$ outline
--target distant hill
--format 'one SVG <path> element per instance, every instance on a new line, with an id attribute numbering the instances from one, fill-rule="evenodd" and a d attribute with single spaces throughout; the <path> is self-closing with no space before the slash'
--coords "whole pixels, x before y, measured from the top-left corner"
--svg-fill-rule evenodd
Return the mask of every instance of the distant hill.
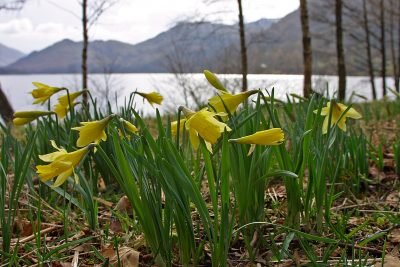
<path id="1" fill-rule="evenodd" d="M 89 64 L 89 71 L 93 73 L 112 72 L 199 72 L 206 68 L 210 68 L 221 71 L 231 71 L 237 69 L 237 62 L 233 67 L 225 65 L 227 57 L 237 57 L 233 43 L 239 43 L 237 25 L 214 24 L 207 22 L 202 23 L 180 23 L 168 30 L 146 41 L 133 45 L 116 41 L 92 41 L 89 46 L 88 60 Z M 82 43 L 65 39 L 42 50 L 33 52 L 3 69 L 2 72 L 11 73 L 80 73 L 81 51 Z M 273 25 L 277 20 L 263 19 L 246 25 L 247 36 L 251 38 L 258 35 L 257 33 L 266 29 Z"/>
<path id="2" fill-rule="evenodd" d="M 24 56 L 25 54 L 17 50 L 6 46 L 2 44 L 0 44 L 0 67 L 8 65 L 16 61 Z"/>

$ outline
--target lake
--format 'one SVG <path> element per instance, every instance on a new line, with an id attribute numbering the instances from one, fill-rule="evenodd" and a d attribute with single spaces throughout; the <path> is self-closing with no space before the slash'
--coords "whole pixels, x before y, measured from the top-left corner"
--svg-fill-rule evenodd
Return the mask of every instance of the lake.
<path id="1" fill-rule="evenodd" d="M 109 100 L 115 105 L 122 105 L 131 92 L 138 91 L 144 92 L 159 91 L 164 97 L 163 105 L 159 107 L 161 113 L 175 111 L 180 104 L 196 108 L 196 102 L 205 103 L 209 97 L 217 92 L 207 82 L 203 74 L 110 74 L 93 74 L 89 76 L 90 84 L 89 88 L 102 106 Z M 34 87 L 31 82 L 39 82 L 58 87 L 66 87 L 73 91 L 80 90 L 81 79 L 79 74 L 35 74 L 31 75 L 0 75 L 0 82 L 2 87 L 12 104 L 15 110 L 27 110 L 37 108 L 31 104 L 33 99 L 29 93 Z M 302 96 L 303 75 L 285 75 L 251 74 L 248 78 L 249 89 L 266 89 L 270 91 L 274 88 L 276 97 L 285 100 L 287 94 L 294 93 Z M 347 77 L 347 99 L 354 93 L 372 99 L 371 87 L 368 77 Z M 337 87 L 337 76 L 313 76 L 313 87 L 321 92 L 327 90 L 331 96 Z M 230 91 L 239 92 L 241 75 L 229 74 L 227 75 L 217 75 Z M 143 101 L 140 97 L 136 97 L 134 102 L 136 108 L 145 114 L 153 114 L 155 109 Z M 382 95 L 381 89 L 382 80 L 378 78 L 375 82 L 379 99 Z M 393 78 L 387 78 L 387 86 L 393 88 Z M 364 100 L 354 95 L 351 100 L 356 102 Z M 53 98 L 52 106 L 57 99 Z"/>

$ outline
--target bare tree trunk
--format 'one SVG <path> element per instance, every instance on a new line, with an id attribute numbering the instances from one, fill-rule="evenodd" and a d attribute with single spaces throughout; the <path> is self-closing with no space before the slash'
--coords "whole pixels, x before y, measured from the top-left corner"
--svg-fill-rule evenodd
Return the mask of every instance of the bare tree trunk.
<path id="1" fill-rule="evenodd" d="M 311 39 L 309 27 L 309 21 L 307 4 L 307 0 L 300 0 L 301 18 L 302 33 L 303 51 L 304 73 L 303 93 L 304 97 L 308 97 L 311 93 L 312 87 L 312 83 L 311 79 L 312 73 L 312 54 Z"/>
<path id="2" fill-rule="evenodd" d="M 396 91 L 399 91 L 399 81 L 397 78 L 398 71 L 397 69 L 398 67 L 397 62 L 395 45 L 394 34 L 394 30 L 395 26 L 394 23 L 394 19 L 395 5 L 393 0 L 391 0 L 390 3 L 390 38 L 391 54 L 391 58 L 393 70 L 393 78 L 395 83 L 395 87 Z"/>
<path id="3" fill-rule="evenodd" d="M 245 29 L 244 22 L 242 5 L 242 1 L 238 0 L 239 16 L 239 28 L 240 40 L 241 54 L 242 74 L 242 91 L 246 91 L 248 86 L 247 85 L 247 75 L 248 71 L 247 58 L 247 53 L 245 37 Z"/>
<path id="4" fill-rule="evenodd" d="M 3 91 L 0 83 L 0 114 L 6 124 L 12 122 L 13 118 L 14 111 L 7 97 Z"/>
<path id="5" fill-rule="evenodd" d="M 338 86 L 338 97 L 341 101 L 345 99 L 346 91 L 346 70 L 344 54 L 343 43 L 343 39 L 342 16 L 342 0 L 336 0 L 335 7 L 336 29 L 336 42 L 338 66 L 337 65 L 338 71 L 338 79 L 339 77 Z"/>
<path id="6" fill-rule="evenodd" d="M 385 31 L 385 17 L 384 19 L 385 13 L 384 8 L 385 8 L 384 4 L 384 0 L 380 0 L 380 28 L 381 34 L 380 38 L 381 48 L 381 55 L 382 59 L 381 61 L 382 63 L 381 67 L 382 87 L 383 96 L 386 96 L 387 92 L 386 87 L 386 58 Z"/>
<path id="7" fill-rule="evenodd" d="M 398 1 L 397 15 L 398 13 L 398 56 L 397 60 L 398 64 L 398 70 L 396 74 L 396 81 L 399 86 L 399 87 L 396 88 L 397 92 L 400 92 L 400 4 Z"/>
<path id="8" fill-rule="evenodd" d="M 368 0 L 363 0 L 363 22 L 365 34 L 366 49 L 367 55 L 367 59 L 368 69 L 370 80 L 372 91 L 372 95 L 374 100 L 378 99 L 377 98 L 376 88 L 375 83 L 375 77 L 372 59 L 371 47 L 370 34 L 367 5 L 366 2 Z"/>
<path id="9" fill-rule="evenodd" d="M 87 61 L 88 41 L 88 27 L 87 6 L 87 0 L 83 0 L 82 3 L 82 17 L 83 37 L 82 60 L 82 66 L 81 64 L 82 74 L 82 89 L 88 89 L 88 76 Z M 82 96 L 84 106 L 88 104 L 88 93 L 85 91 Z"/>

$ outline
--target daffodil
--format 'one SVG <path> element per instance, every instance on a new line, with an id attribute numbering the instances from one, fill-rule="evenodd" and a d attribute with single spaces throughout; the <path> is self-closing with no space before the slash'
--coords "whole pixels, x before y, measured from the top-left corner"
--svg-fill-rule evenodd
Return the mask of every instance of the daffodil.
<path id="1" fill-rule="evenodd" d="M 78 147 L 82 147 L 92 143 L 98 144 L 101 140 L 106 141 L 107 137 L 105 130 L 106 127 L 113 116 L 114 115 L 111 115 L 101 120 L 92 121 L 88 122 L 80 122 L 83 126 L 71 128 L 75 130 L 79 131 L 79 137 L 76 144 Z"/>
<path id="2" fill-rule="evenodd" d="M 248 144 L 269 145 L 280 145 L 284 140 L 284 133 L 282 129 L 280 128 L 274 128 L 266 130 L 260 131 L 259 131 L 251 135 L 250 135 L 235 139 L 230 139 L 229 142 L 232 142 L 242 144 Z"/>
<path id="3" fill-rule="evenodd" d="M 153 104 L 156 104 L 161 105 L 161 104 L 163 100 L 163 96 L 157 92 L 145 93 L 141 92 L 137 92 L 135 93 L 141 96 L 145 99 L 153 106 Z"/>
<path id="4" fill-rule="evenodd" d="M 218 112 L 227 112 L 231 113 L 235 112 L 239 105 L 244 101 L 250 96 L 258 92 L 257 90 L 250 90 L 252 91 L 248 91 L 233 95 L 229 93 L 222 93 L 209 99 L 209 105 L 213 108 Z"/>
<path id="5" fill-rule="evenodd" d="M 62 119 L 67 116 L 66 115 L 69 109 L 69 105 L 65 106 L 60 103 L 57 103 L 54 107 L 54 111 L 57 115 L 59 119 Z M 79 102 L 75 102 L 71 103 L 72 108 L 76 107 L 74 106 L 81 103 Z"/>
<path id="6" fill-rule="evenodd" d="M 72 92 L 74 93 L 69 93 L 69 100 L 68 98 L 68 94 L 63 95 L 58 98 L 59 104 L 60 105 L 65 106 L 63 107 L 68 107 L 70 103 L 74 103 L 75 99 L 81 95 L 88 90 L 81 90 L 83 91 Z"/>
<path id="7" fill-rule="evenodd" d="M 227 92 L 227 90 L 220 81 L 215 74 L 208 70 L 204 70 L 203 72 L 206 78 L 211 85 L 218 90 L 225 92 Z"/>
<path id="8" fill-rule="evenodd" d="M 84 147 L 75 151 L 69 153 L 64 149 L 57 147 L 53 140 L 52 144 L 58 151 L 44 155 L 40 155 L 39 158 L 45 162 L 51 163 L 47 165 L 40 165 L 36 166 L 37 172 L 42 182 L 46 182 L 55 177 L 57 177 L 55 183 L 54 181 L 53 187 L 57 187 L 63 184 L 69 176 L 70 177 L 74 172 L 74 169 L 79 163 L 89 150 L 90 146 Z"/>
<path id="9" fill-rule="evenodd" d="M 211 144 L 215 144 L 220 136 L 225 131 L 232 131 L 225 123 L 221 122 L 214 118 L 214 116 L 219 115 L 213 112 L 208 111 L 207 109 L 203 109 L 197 112 L 195 112 L 181 106 L 181 108 L 187 119 L 185 126 L 189 133 L 189 137 L 194 149 L 198 148 L 200 140 L 199 141 L 199 136 L 207 142 Z M 208 146 L 209 151 L 211 146 Z"/>
<path id="10" fill-rule="evenodd" d="M 177 136 L 176 135 L 178 131 L 178 121 L 175 121 L 171 122 L 171 132 L 173 136 Z M 186 120 L 187 119 L 180 119 L 179 128 L 179 132 L 182 133 L 182 131 L 183 131 Z"/>
<path id="11" fill-rule="evenodd" d="M 36 100 L 32 103 L 35 104 L 42 104 L 48 100 L 51 96 L 61 90 L 62 90 L 62 88 L 54 87 L 41 83 L 37 82 L 33 82 L 33 85 L 38 87 L 30 92 L 33 97 Z"/>
<path id="12" fill-rule="evenodd" d="M 326 107 L 322 108 L 321 113 L 322 116 L 325 116 L 322 129 L 323 134 L 326 134 L 328 130 L 329 117 L 330 111 L 332 108 L 331 123 L 330 127 L 331 127 L 335 124 L 337 124 L 340 129 L 344 131 L 346 131 L 346 120 L 347 118 L 358 119 L 362 118 L 361 114 L 356 111 L 355 109 L 351 108 L 346 111 L 348 107 L 345 105 L 340 103 L 332 102 L 328 102 Z M 318 110 L 314 110 L 314 113 L 318 113 Z M 345 114 L 342 116 L 343 112 Z"/>
<path id="13" fill-rule="evenodd" d="M 135 125 L 128 121 L 121 118 L 120 117 L 120 121 L 121 121 L 123 125 L 125 130 L 133 134 L 137 134 L 138 130 L 139 131 Z"/>
<path id="14" fill-rule="evenodd" d="M 20 126 L 28 123 L 33 121 L 42 116 L 46 116 L 49 115 L 54 114 L 54 112 L 46 111 L 18 111 L 20 112 L 15 112 L 13 116 L 13 124 L 16 126 Z"/>

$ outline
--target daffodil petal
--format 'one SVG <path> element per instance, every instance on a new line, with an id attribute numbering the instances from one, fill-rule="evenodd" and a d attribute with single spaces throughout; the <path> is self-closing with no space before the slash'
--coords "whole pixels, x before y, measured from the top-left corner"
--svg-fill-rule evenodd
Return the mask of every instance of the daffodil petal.
<path id="1" fill-rule="evenodd" d="M 328 129 L 329 118 L 330 117 L 326 116 L 323 122 L 322 130 L 323 134 L 326 134 Z"/>
<path id="2" fill-rule="evenodd" d="M 231 139 L 228 141 L 243 144 L 249 144 L 270 145 L 280 145 L 284 140 L 284 133 L 282 129 L 280 128 L 274 128 L 266 130 L 262 131 L 259 131 L 251 135 L 246 136 L 236 139 Z"/>
<path id="3" fill-rule="evenodd" d="M 71 176 L 73 172 L 73 168 L 71 168 L 65 171 L 66 172 L 60 173 L 57 177 L 57 178 L 52 186 L 54 189 L 54 187 L 58 187 L 64 183 L 68 178 L 69 177 Z"/>
<path id="4" fill-rule="evenodd" d="M 14 118 L 13 120 L 13 124 L 16 126 L 21 126 L 31 122 L 36 119 L 34 118 Z"/>
<path id="5" fill-rule="evenodd" d="M 189 135 L 190 141 L 194 149 L 197 150 L 199 146 L 200 142 L 197 132 L 193 129 L 189 129 Z"/>
<path id="6" fill-rule="evenodd" d="M 345 132 L 346 132 L 346 119 L 344 116 L 337 124 L 339 128 Z"/>

